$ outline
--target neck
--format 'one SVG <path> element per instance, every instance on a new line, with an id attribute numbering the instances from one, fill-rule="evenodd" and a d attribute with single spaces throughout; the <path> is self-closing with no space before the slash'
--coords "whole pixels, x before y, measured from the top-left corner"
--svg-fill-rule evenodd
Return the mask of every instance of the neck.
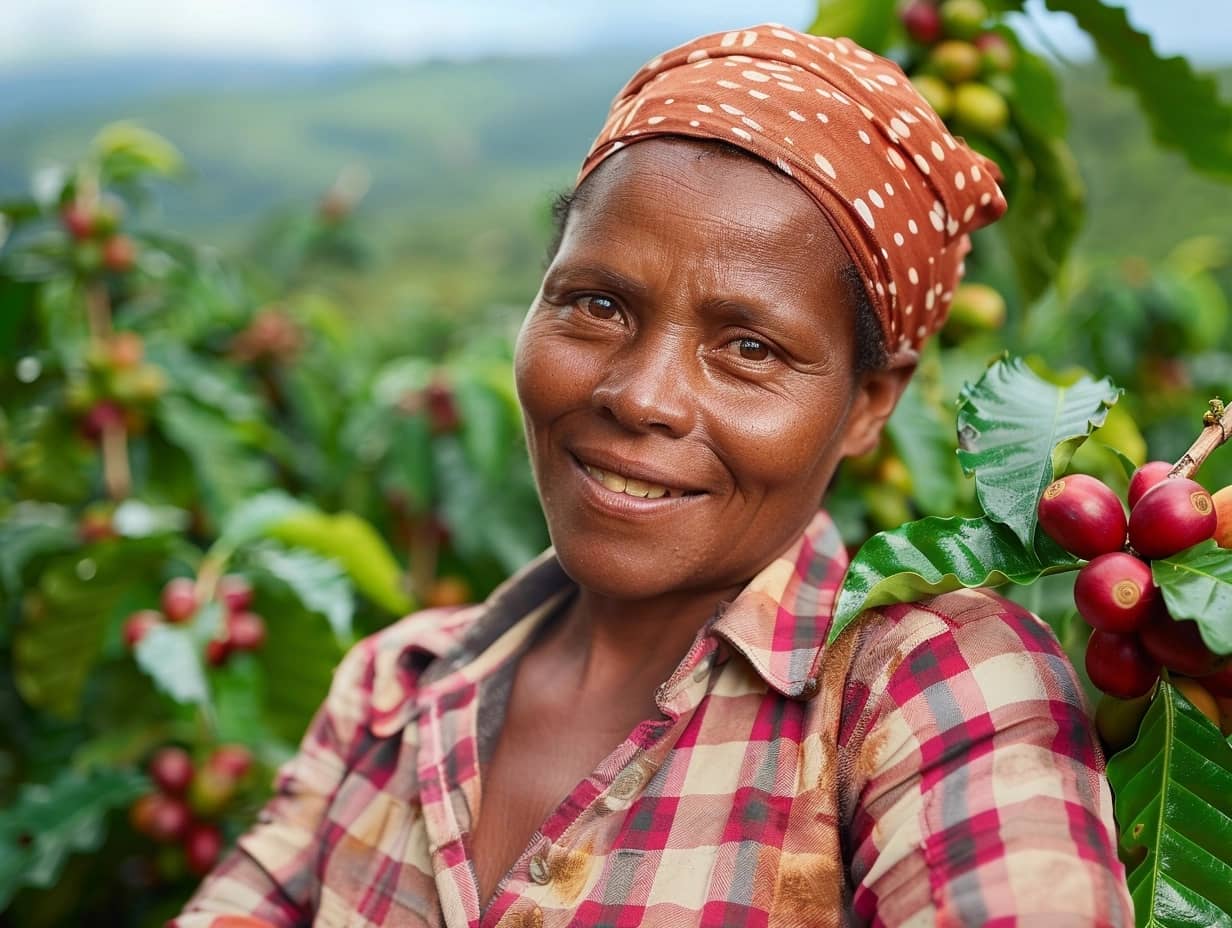
<path id="1" fill-rule="evenodd" d="M 700 629 L 714 613 L 720 602 L 733 598 L 740 591 L 738 587 L 699 594 L 676 593 L 645 600 L 614 599 L 582 588 L 549 645 L 567 658 L 574 670 L 573 683 L 578 689 L 587 691 L 620 690 L 629 687 L 654 687 L 666 680 L 685 655 Z"/>

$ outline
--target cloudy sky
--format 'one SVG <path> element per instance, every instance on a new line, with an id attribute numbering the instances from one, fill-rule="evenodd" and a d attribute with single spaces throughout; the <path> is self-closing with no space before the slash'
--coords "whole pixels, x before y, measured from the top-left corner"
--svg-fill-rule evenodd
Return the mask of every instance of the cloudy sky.
<path id="1" fill-rule="evenodd" d="M 752 18 L 805 27 L 816 8 L 815 0 L 528 0 L 516 3 L 506 0 L 0 0 L 0 68 L 67 57 L 149 54 L 257 57 L 288 61 L 355 59 L 410 61 L 427 56 L 467 57 L 484 54 L 576 50 L 612 45 L 644 47 L 679 42 L 701 33 L 744 25 Z M 1232 4 L 1225 0 L 1123 0 L 1135 23 L 1153 33 L 1161 50 L 1188 54 L 1206 62 L 1232 58 Z M 1044 14 L 1039 0 L 1031 0 L 1040 30 L 1065 54 L 1081 56 L 1086 43 L 1065 15 Z"/>

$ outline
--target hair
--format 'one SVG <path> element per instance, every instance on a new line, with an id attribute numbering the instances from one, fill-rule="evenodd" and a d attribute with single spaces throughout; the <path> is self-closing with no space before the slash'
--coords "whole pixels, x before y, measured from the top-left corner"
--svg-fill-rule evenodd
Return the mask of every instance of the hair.
<path id="1" fill-rule="evenodd" d="M 884 334 L 870 297 L 863 283 L 860 271 L 850 260 L 839 275 L 849 290 L 849 296 L 854 309 L 854 371 L 856 375 L 883 369 L 889 360 Z M 551 213 L 553 228 L 547 251 L 545 265 L 550 265 L 561 247 L 568 218 L 574 206 L 584 195 L 585 181 L 576 190 L 558 193 L 552 204 Z M 774 167 L 737 146 L 722 140 L 688 139 L 703 148 L 698 157 L 705 157 L 709 154 L 720 154 L 754 160 L 777 176 L 782 176 Z"/>

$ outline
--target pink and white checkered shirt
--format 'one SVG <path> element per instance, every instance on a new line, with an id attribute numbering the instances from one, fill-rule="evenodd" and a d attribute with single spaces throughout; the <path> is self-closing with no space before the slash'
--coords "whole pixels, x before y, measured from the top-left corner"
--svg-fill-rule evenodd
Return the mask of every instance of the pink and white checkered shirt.
<path id="1" fill-rule="evenodd" d="M 1132 925 L 1131 905 L 1115 850 L 1110 793 L 1076 678 L 1047 626 L 1018 607 L 986 591 L 966 591 L 869 612 L 830 647 L 824 644 L 846 555 L 829 517 L 820 512 L 804 536 L 701 629 L 683 661 L 656 694 L 660 714 L 641 723 L 551 814 L 488 901 L 479 899 L 468 849 L 486 758 L 495 744 L 504 698 L 520 653 L 573 587 L 549 551 L 478 607 L 414 614 L 361 643 L 346 658 L 299 751 L 278 775 L 277 794 L 172 925 L 179 928 L 285 925 L 545 928 L 575 926 L 1048 925 Z"/>

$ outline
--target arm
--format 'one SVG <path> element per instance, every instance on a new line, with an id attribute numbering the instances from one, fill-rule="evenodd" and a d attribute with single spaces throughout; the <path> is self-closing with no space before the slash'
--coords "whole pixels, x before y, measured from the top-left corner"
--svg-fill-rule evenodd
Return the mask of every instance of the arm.
<path id="1" fill-rule="evenodd" d="M 167 928 L 267 928 L 310 924 L 316 895 L 316 864 L 320 849 L 317 830 L 348 767 L 348 759 L 370 714 L 372 679 L 372 639 L 353 648 L 339 666 L 326 699 L 307 730 L 297 754 L 278 773 L 274 795 L 258 816 L 257 824 L 241 837 L 235 849 L 210 873 L 180 916 L 169 923 Z"/>
<path id="2" fill-rule="evenodd" d="M 1123 868 L 1116 855 L 1110 791 L 1075 674 L 1047 627 L 1014 605 L 987 593 L 963 593 L 885 610 L 886 617 L 909 631 L 864 656 L 885 669 L 880 698 L 871 706 L 858 766 L 866 774 L 852 821 L 852 873 L 856 914 L 875 925 L 1133 925 Z"/>

